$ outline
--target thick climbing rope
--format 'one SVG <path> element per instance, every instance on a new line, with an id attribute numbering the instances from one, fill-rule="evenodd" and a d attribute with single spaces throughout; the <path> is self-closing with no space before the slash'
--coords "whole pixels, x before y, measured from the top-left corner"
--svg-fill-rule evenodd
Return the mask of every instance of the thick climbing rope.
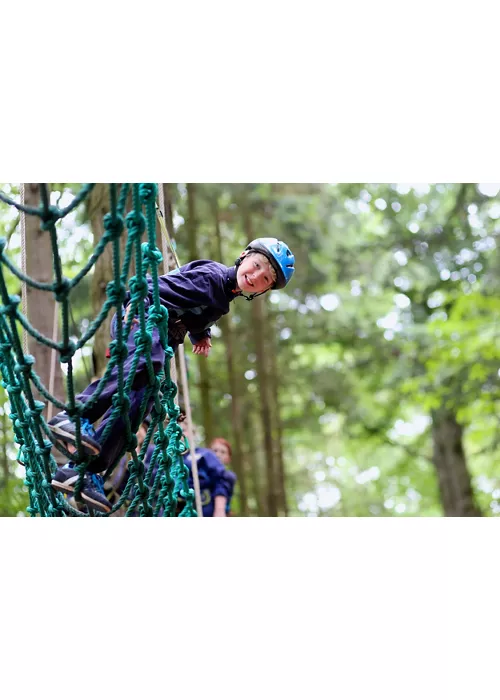
<path id="1" fill-rule="evenodd" d="M 194 494 L 188 483 L 189 471 L 181 459 L 185 446 L 178 421 L 179 409 L 174 400 L 177 389 L 170 376 L 170 361 L 174 353 L 168 345 L 168 311 L 159 301 L 158 268 L 163 256 L 156 246 L 155 206 L 157 187 L 153 182 L 121 186 L 109 185 L 110 212 L 104 218 L 104 233 L 89 259 L 72 280 L 64 277 L 56 225 L 88 198 L 94 184 L 84 185 L 69 205 L 62 209 L 51 204 L 47 185 L 40 184 L 40 207 L 33 207 L 17 202 L 0 192 L 0 200 L 16 208 L 24 215 L 40 217 L 42 230 L 50 237 L 53 256 L 53 278 L 51 283 L 38 282 L 27 275 L 26 268 L 19 270 L 6 254 L 6 239 L 0 239 L 0 369 L 2 383 L 8 394 L 15 439 L 20 447 L 20 461 L 25 467 L 30 502 L 28 513 L 38 516 L 87 516 L 51 488 L 50 481 L 57 467 L 52 451 L 51 434 L 43 415 L 46 402 L 52 402 L 57 409 L 66 411 L 76 425 L 76 457 L 59 444 L 58 449 L 75 463 L 80 476 L 75 485 L 75 497 L 78 502 L 85 473 L 92 458 L 83 454 L 81 439 L 81 415 L 98 401 L 112 371 L 116 367 L 118 389 L 112 403 L 113 407 L 101 439 L 105 443 L 115 420 L 121 417 L 125 425 L 126 444 L 116 463 L 128 452 L 132 456 L 128 463 L 129 477 L 123 493 L 113 506 L 110 515 L 124 507 L 127 514 L 175 516 L 179 497 L 185 502 L 180 517 L 197 515 L 193 506 Z M 95 392 L 85 405 L 76 400 L 74 381 L 74 357 L 91 339 L 110 313 L 115 311 L 120 319 L 128 288 L 130 295 L 129 305 L 131 312 L 124 324 L 116 323 L 116 337 L 110 344 L 110 360 Z M 107 297 L 98 315 L 75 343 L 69 336 L 69 293 L 91 270 L 108 245 L 112 248 L 113 278 L 106 287 Z M 51 293 L 60 307 L 61 337 L 59 341 L 45 337 L 32 325 L 25 310 L 20 309 L 20 297 L 9 292 L 7 269 L 25 285 Z M 24 350 L 20 335 L 23 331 L 56 351 L 61 362 L 66 364 L 66 404 L 59 400 L 43 385 L 35 370 L 35 358 Z M 148 380 L 138 417 L 132 426 L 129 414 L 131 388 L 140 358 L 146 361 Z M 156 328 L 165 351 L 165 364 L 159 374 L 155 374 L 151 358 L 152 338 Z M 146 407 L 151 398 L 153 402 L 150 425 L 141 449 L 137 453 L 137 431 L 144 418 Z M 139 327 L 134 335 L 136 347 L 129 372 L 125 377 L 124 364 L 128 354 L 126 343 L 135 318 Z M 152 439 L 155 447 L 147 470 L 143 461 Z M 147 274 L 151 281 L 151 305 L 146 313 L 144 301 L 149 292 Z M 125 215 L 125 207 L 129 190 L 132 189 L 132 209 Z M 131 259 L 135 261 L 136 274 L 128 280 Z M 126 242 L 122 261 L 119 241 L 125 236 Z M 34 387 L 46 401 L 34 400 Z M 145 231 L 147 240 L 141 242 Z M 164 428 L 167 415 L 170 420 Z"/>
<path id="2" fill-rule="evenodd" d="M 177 351 L 181 377 L 181 382 L 186 412 L 187 433 L 191 462 L 191 469 L 193 477 L 193 483 L 195 495 L 196 510 L 199 517 L 203 517 L 200 487 L 194 436 L 186 362 L 183 344 L 179 344 Z M 164 264 L 165 274 L 169 272 L 168 257 L 168 251 L 167 244 L 171 251 L 177 270 L 180 266 L 179 260 L 165 224 L 164 211 L 165 213 L 165 205 L 163 189 L 163 183 L 159 183 L 159 209 L 157 209 L 157 215 L 161 231 L 163 235 L 162 240 L 162 247 L 164 259 Z M 172 364 L 175 370 L 175 360 Z"/>
<path id="3" fill-rule="evenodd" d="M 53 346 L 51 353 L 49 387 L 49 393 L 52 394 L 54 393 L 55 378 L 57 358 L 57 351 Z M 52 338 L 54 345 L 57 343 L 58 327 L 58 305 L 56 300 L 54 304 L 53 325 L 53 331 Z M 47 411 L 47 421 L 51 421 L 53 410 L 53 403 L 49 401 Z"/>

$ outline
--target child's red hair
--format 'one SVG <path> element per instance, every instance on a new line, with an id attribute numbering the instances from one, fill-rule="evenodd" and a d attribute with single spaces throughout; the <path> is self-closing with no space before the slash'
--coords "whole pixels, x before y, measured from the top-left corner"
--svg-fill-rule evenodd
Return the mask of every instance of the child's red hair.
<path id="1" fill-rule="evenodd" d="M 230 457 L 232 458 L 232 451 L 230 443 L 224 438 L 220 437 L 216 437 L 212 439 L 211 444 L 212 446 L 215 442 L 219 442 L 223 444 L 227 449 Z"/>

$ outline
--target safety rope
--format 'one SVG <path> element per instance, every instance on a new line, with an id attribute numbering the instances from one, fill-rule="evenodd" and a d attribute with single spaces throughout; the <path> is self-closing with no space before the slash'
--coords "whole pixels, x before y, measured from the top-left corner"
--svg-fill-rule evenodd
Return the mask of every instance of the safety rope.
<path id="1" fill-rule="evenodd" d="M 184 344 L 183 343 L 178 345 L 177 354 L 181 376 L 181 382 L 186 412 L 187 434 L 191 460 L 191 469 L 192 473 L 196 507 L 198 516 L 203 517 L 201 497 L 201 493 L 197 463 L 191 408 Z M 166 270 L 165 275 L 169 272 L 168 259 L 168 251 L 167 244 L 171 251 L 176 264 L 177 270 L 180 265 L 173 243 L 166 227 L 164 214 L 165 210 L 165 205 L 163 187 L 163 183 L 159 183 L 159 206 L 156 211 L 160 227 L 163 234 L 162 242 L 162 246 Z M 173 364 L 175 368 L 175 362 Z"/>

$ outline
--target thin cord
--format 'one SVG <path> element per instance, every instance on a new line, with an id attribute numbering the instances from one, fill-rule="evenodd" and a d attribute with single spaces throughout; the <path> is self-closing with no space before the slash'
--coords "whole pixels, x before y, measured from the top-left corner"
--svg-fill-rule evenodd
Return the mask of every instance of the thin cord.
<path id="1" fill-rule="evenodd" d="M 186 414 L 187 429 L 191 460 L 191 468 L 193 476 L 193 483 L 195 494 L 196 509 L 199 517 L 203 517 L 202 505 L 196 454 L 194 444 L 193 428 L 188 383 L 186 362 L 184 350 L 184 344 L 179 344 L 177 354 L 179 363 Z M 159 199 L 159 214 L 158 219 L 160 224 L 160 228 L 163 234 L 162 239 L 162 249 L 164 268 L 164 274 L 168 274 L 169 270 L 168 260 L 169 256 L 169 251 L 167 243 L 169 242 L 177 267 L 180 267 L 179 261 L 176 254 L 166 228 L 164 215 L 165 207 L 163 183 L 158 183 Z M 171 377 L 177 385 L 177 374 L 174 357 L 171 362 Z"/>
<path id="2" fill-rule="evenodd" d="M 21 209 L 20 214 L 21 238 L 21 267 L 23 275 L 26 276 L 27 273 L 26 268 L 26 231 L 25 214 L 23 209 Z M 22 312 L 25 318 L 27 318 L 27 284 L 23 279 L 22 284 Z M 23 352 L 26 356 L 28 353 L 28 334 L 25 328 L 23 330 Z M 25 197 L 25 183 L 20 183 L 20 201 L 22 206 L 24 205 Z"/>

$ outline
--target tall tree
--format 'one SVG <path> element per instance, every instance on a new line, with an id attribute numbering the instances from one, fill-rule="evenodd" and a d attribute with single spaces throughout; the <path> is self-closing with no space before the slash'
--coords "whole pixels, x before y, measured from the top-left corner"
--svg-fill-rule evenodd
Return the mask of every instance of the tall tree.
<path id="1" fill-rule="evenodd" d="M 213 414 L 211 396 L 211 389 L 210 372 L 207 363 L 206 358 L 198 355 L 197 360 L 199 375 L 199 389 L 205 438 L 208 444 L 214 436 L 213 427 Z M 188 215 L 186 224 L 188 235 L 189 259 L 194 260 L 199 259 L 199 254 L 197 242 L 197 185 L 192 183 L 187 185 L 187 195 Z"/>
<path id="2" fill-rule="evenodd" d="M 91 294 L 93 314 L 97 316 L 106 299 L 106 286 L 113 279 L 112 256 L 112 246 L 107 246 L 95 265 L 92 279 Z M 94 247 L 98 244 L 104 233 L 104 226 L 103 219 L 110 210 L 108 187 L 105 183 L 97 183 L 90 194 L 87 203 L 87 213 L 94 238 Z M 106 351 L 109 344 L 111 318 L 109 314 L 94 336 L 93 353 L 94 374 L 99 377 L 104 373 L 107 364 Z"/>
<path id="3" fill-rule="evenodd" d="M 106 300 L 106 286 L 113 278 L 113 250 L 111 245 L 107 245 L 104 251 L 95 264 L 92 278 L 91 295 L 93 314 L 97 316 Z M 104 235 L 104 217 L 110 211 L 109 192 L 109 184 L 97 183 L 93 189 L 87 201 L 87 213 L 94 239 L 94 248 Z M 94 375 L 101 377 L 107 365 L 106 351 L 110 341 L 110 329 L 112 314 L 109 314 L 94 336 L 93 352 Z M 125 230 L 121 238 L 120 248 L 122 262 L 127 238 Z M 135 275 L 135 262 L 132 256 L 129 269 L 128 277 Z M 127 207 L 131 207 L 131 196 L 129 192 Z"/>
<path id="4" fill-rule="evenodd" d="M 269 368 L 270 398 L 272 403 L 271 414 L 273 428 L 272 429 L 274 452 L 273 458 L 276 469 L 277 488 L 279 495 L 279 508 L 286 517 L 288 514 L 288 510 L 286 488 L 286 476 L 283 452 L 284 448 L 283 441 L 283 424 L 281 416 L 280 396 L 279 391 L 280 374 L 276 357 L 277 349 L 275 338 L 276 331 L 274 324 L 267 322 L 265 326 L 267 333 L 265 340 L 267 350 L 266 354 L 269 362 Z"/>
<path id="5" fill-rule="evenodd" d="M 432 421 L 433 460 L 438 476 L 440 492 L 445 516 L 478 516 L 482 515 L 475 502 L 465 455 L 463 441 L 463 429 L 452 411 L 444 409 L 432 411 Z"/>
<path id="6" fill-rule="evenodd" d="M 247 477 L 245 467 L 246 461 L 244 451 L 244 432 L 242 416 L 242 400 L 241 395 L 242 391 L 240 377 L 236 370 L 235 363 L 235 340 L 231 321 L 228 316 L 223 316 L 219 321 L 226 350 L 226 357 L 229 387 L 231 398 L 230 411 L 233 437 L 232 446 L 233 457 L 232 466 L 238 478 L 238 487 L 241 515 L 249 516 L 247 488 Z M 219 260 L 224 260 L 217 196 L 212 199 L 212 208 L 215 225 L 215 237 Z"/>
<path id="7" fill-rule="evenodd" d="M 28 275 L 39 282 L 48 283 L 53 282 L 53 254 L 50 233 L 41 229 L 40 217 L 27 215 L 24 219 L 25 223 L 25 251 L 26 271 Z M 51 339 L 55 337 L 60 341 L 58 306 L 52 294 L 27 285 L 27 313 L 30 323 L 44 336 Z M 35 358 L 35 370 L 40 377 L 44 386 L 48 389 L 53 378 L 53 395 L 60 400 L 64 400 L 64 390 L 62 373 L 58 355 L 53 356 L 53 350 L 30 336 L 28 342 L 29 350 Z M 24 188 L 24 201 L 27 206 L 36 207 L 40 206 L 40 185 L 36 183 L 25 183 Z"/>
<path id="8" fill-rule="evenodd" d="M 257 297 L 252 302 L 252 327 L 255 345 L 257 372 L 265 453 L 267 480 L 267 501 L 268 515 L 272 517 L 279 515 L 279 487 L 275 464 L 274 452 L 271 423 L 271 392 L 268 362 L 265 344 L 265 334 L 264 330 L 265 322 L 263 297 Z M 248 243 L 254 238 L 251 213 L 247 195 L 245 191 L 241 202 L 243 226 Z"/>

